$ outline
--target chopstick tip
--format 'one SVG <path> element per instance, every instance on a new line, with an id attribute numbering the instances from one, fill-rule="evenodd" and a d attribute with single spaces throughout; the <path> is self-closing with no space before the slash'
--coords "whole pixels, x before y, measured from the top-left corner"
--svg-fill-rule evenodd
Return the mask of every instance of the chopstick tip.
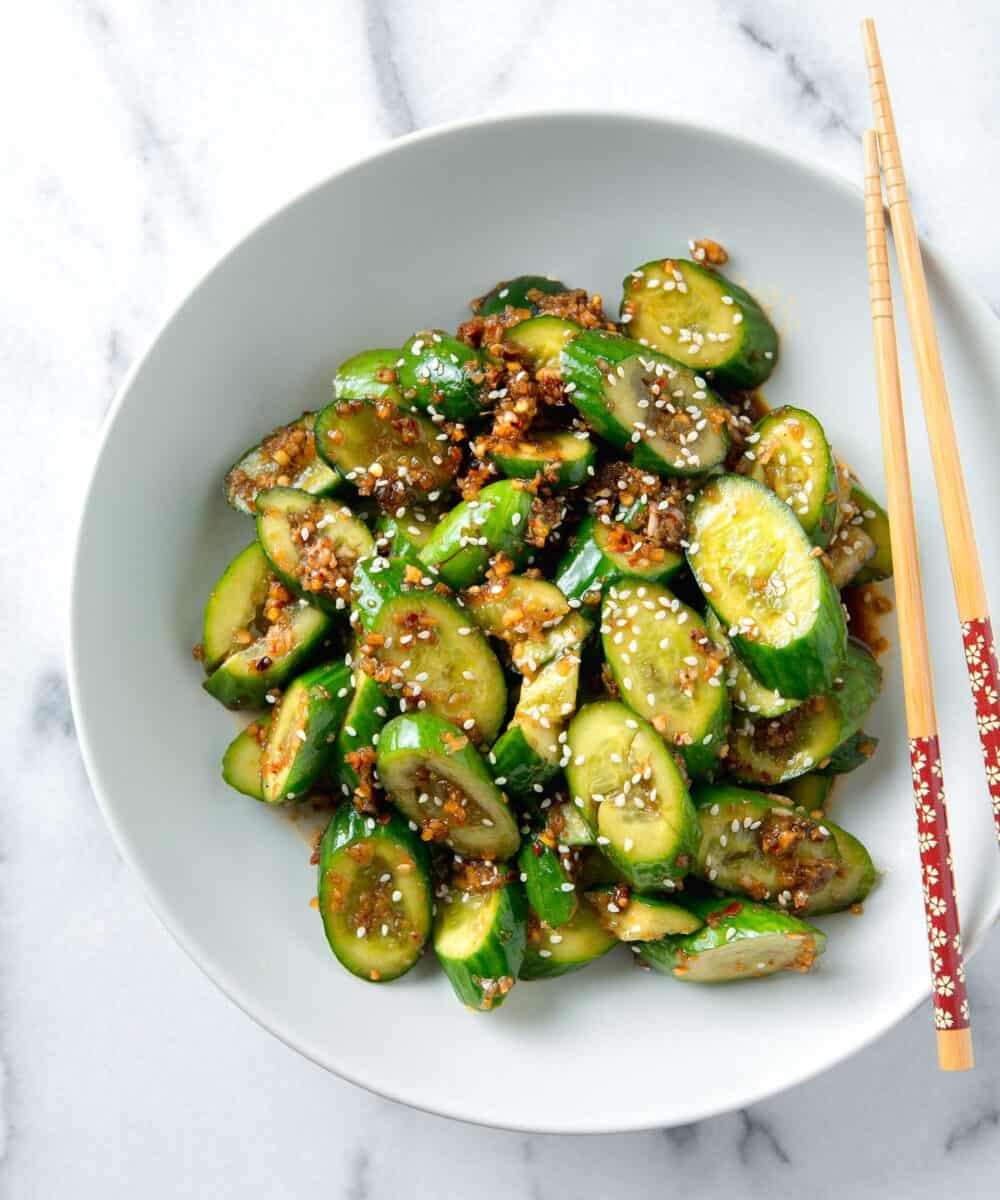
<path id="1" fill-rule="evenodd" d="M 939 1030 L 937 1036 L 939 1063 L 940 1068 L 945 1071 L 961 1071 L 971 1069 L 975 1066 L 971 1032 L 969 1028 L 953 1030 Z"/>

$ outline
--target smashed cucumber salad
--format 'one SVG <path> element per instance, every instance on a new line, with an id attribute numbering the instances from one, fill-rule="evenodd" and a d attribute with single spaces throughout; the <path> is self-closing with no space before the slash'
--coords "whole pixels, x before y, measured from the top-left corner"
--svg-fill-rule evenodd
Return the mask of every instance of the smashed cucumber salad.
<path id="1" fill-rule="evenodd" d="M 835 778 L 866 763 L 876 745 L 862 724 L 881 687 L 881 671 L 870 646 L 852 635 L 842 588 L 876 606 L 888 602 L 864 586 L 892 575 L 886 513 L 834 455 L 818 417 L 797 406 L 769 411 L 755 391 L 777 366 L 778 336 L 761 305 L 720 271 L 727 255 L 716 242 L 691 243 L 689 258 L 651 260 L 626 275 L 619 320 L 608 319 L 600 297 L 537 274 L 507 280 L 477 300 L 458 331 L 420 330 L 401 346 L 364 350 L 340 366 L 328 405 L 278 427 L 239 459 L 224 479 L 228 503 L 255 522 L 256 537 L 224 570 L 205 607 L 200 657 L 211 697 L 253 717 L 223 755 L 223 779 L 236 790 L 270 806 L 310 804 L 331 814 L 317 846 L 319 913 L 332 954 L 357 978 L 382 984 L 409 972 L 430 944 L 461 1003 L 478 1012 L 499 1008 L 516 983 L 575 971 L 626 942 L 639 964 L 686 982 L 719 982 L 811 969 L 826 940 L 811 918 L 861 905 L 877 874 L 865 846 L 825 815 Z"/>

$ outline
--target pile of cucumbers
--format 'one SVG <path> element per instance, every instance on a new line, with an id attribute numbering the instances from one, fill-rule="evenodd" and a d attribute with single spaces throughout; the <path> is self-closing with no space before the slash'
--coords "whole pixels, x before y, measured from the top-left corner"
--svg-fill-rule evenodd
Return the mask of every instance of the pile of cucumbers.
<path id="1" fill-rule="evenodd" d="M 213 698 L 253 718 L 224 753 L 223 779 L 263 804 L 329 804 L 332 814 L 318 848 L 318 907 L 332 954 L 359 979 L 381 983 L 404 975 L 431 944 L 460 1001 L 478 1012 L 499 1007 L 516 982 L 564 975 L 626 943 L 643 965 L 683 981 L 718 982 L 811 968 L 826 939 L 809 919 L 861 904 L 877 877 L 865 846 L 824 814 L 835 778 L 866 763 L 876 745 L 862 724 L 881 687 L 881 670 L 869 647 L 851 637 L 840 590 L 891 576 L 887 515 L 835 457 L 817 417 L 798 407 L 769 410 L 750 396 L 777 365 L 778 336 L 760 304 L 704 261 L 665 258 L 628 273 L 618 324 L 603 317 L 599 303 L 547 276 L 518 276 L 479 299 L 459 335 L 428 329 L 398 347 L 367 350 L 341 365 L 327 407 L 281 425 L 238 460 L 225 479 L 228 502 L 256 522 L 256 537 L 226 568 L 207 601 L 199 653 Z M 635 530 L 655 529 L 662 481 L 680 498 L 679 534 L 638 554 Z M 529 428 L 501 437 L 498 413 L 536 383 L 546 396 Z M 595 480 L 620 481 L 596 503 Z"/>

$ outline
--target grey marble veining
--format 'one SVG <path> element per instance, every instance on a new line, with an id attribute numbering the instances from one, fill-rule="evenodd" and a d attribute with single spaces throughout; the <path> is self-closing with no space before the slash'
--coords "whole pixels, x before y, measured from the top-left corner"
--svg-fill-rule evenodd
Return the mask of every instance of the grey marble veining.
<path id="1" fill-rule="evenodd" d="M 443 0 L 261 0 L 253 5 L 143 0 L 38 0 L 7 17 L 0 81 L 4 266 L 0 319 L 10 495 L 15 505 L 0 555 L 7 688 L 0 726 L 0 1194 L 21 1200 L 45 1198 L 316 1195 L 361 1200 L 473 1190 L 477 1196 L 551 1200 L 674 1192 L 705 1197 L 995 1197 L 1000 1155 L 1000 941 L 994 937 L 970 970 L 979 1069 L 964 1077 L 939 1075 L 924 1006 L 875 1045 L 812 1082 L 749 1109 L 677 1129 L 606 1138 L 529 1137 L 457 1125 L 384 1102 L 319 1071 L 250 1023 L 196 970 L 157 924 L 111 843 L 85 779 L 68 704 L 63 654 L 69 555 L 80 498 L 104 413 L 126 370 L 172 305 L 228 244 L 290 194 L 387 139 L 433 123 L 485 112 L 579 104 L 667 112 L 754 136 L 857 180 L 860 132 L 869 120 L 857 22 L 872 9 L 879 19 L 918 214 L 924 228 L 1000 312 L 1000 225 L 996 223 L 999 9 L 983 0 L 946 12 L 932 2 L 825 5 L 786 1 L 514 0 L 500 8 Z"/>

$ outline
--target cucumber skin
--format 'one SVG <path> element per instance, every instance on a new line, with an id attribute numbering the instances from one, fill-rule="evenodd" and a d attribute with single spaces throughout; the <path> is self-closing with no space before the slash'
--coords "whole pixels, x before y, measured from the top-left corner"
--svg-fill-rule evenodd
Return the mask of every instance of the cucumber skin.
<path id="1" fill-rule="evenodd" d="M 861 723 L 880 694 L 883 674 L 881 667 L 868 648 L 852 638 L 848 643 L 846 660 L 840 676 L 844 685 L 831 691 L 840 709 L 843 723 L 842 740 L 846 741 L 854 736 L 860 729 Z"/>
<path id="2" fill-rule="evenodd" d="M 861 527 L 866 531 L 875 543 L 876 552 L 873 558 L 867 562 L 850 582 L 852 586 L 887 580 L 893 576 L 893 567 L 888 515 L 883 507 L 857 482 L 852 482 L 851 497 L 862 506 L 862 512 L 867 509 L 875 512 L 875 518 L 863 518 Z"/>
<path id="3" fill-rule="evenodd" d="M 809 813 L 821 810 L 825 807 L 834 783 L 834 777 L 813 771 L 774 786 L 774 792 L 786 797 L 794 806 L 802 808 Z"/>
<path id="4" fill-rule="evenodd" d="M 689 935 L 672 935 L 658 941 L 641 944 L 639 959 L 655 970 L 685 981 L 685 975 L 675 975 L 675 968 L 683 964 L 685 958 L 720 948 L 734 941 L 754 940 L 744 932 L 727 941 L 726 932 L 732 925 L 724 916 L 721 920 L 709 921 L 709 916 L 723 910 L 731 903 L 740 903 L 742 914 L 751 914 L 757 926 L 753 935 L 776 933 L 802 933 L 812 937 L 817 955 L 824 952 L 826 937 L 823 932 L 792 915 L 740 897 L 727 895 L 719 898 L 682 898 L 680 903 L 706 922 L 701 928 Z"/>
<path id="5" fill-rule="evenodd" d="M 311 637 L 301 642 L 264 672 L 255 673 L 251 676 L 233 675 L 227 671 L 227 663 L 238 655 L 231 655 L 201 684 L 205 691 L 229 709 L 267 708 L 266 696 L 269 691 L 282 685 L 304 667 L 319 651 L 330 630 L 330 618 L 318 610 L 311 610 L 323 623 L 318 623 Z"/>
<path id="6" fill-rule="evenodd" d="M 877 878 L 876 868 L 866 847 L 856 838 L 840 826 L 827 822 L 823 822 L 832 833 L 841 856 L 841 866 L 824 888 L 814 896 L 809 912 L 811 916 L 824 915 L 843 910 L 864 901 L 873 888 Z"/>
<path id="7" fill-rule="evenodd" d="M 340 730 L 334 747 L 333 760 L 339 782 L 351 791 L 358 787 L 361 781 L 354 767 L 345 760 L 347 754 L 372 745 L 386 722 L 387 716 L 378 714 L 374 709 L 381 708 L 387 713 L 386 705 L 387 701 L 377 683 L 355 667 L 355 692 L 349 699 Z M 356 730 L 352 736 L 347 730 L 347 724 Z"/>
<path id="8" fill-rule="evenodd" d="M 571 882 L 560 861 L 557 851 L 538 839 L 532 838 L 523 842 L 518 857 L 518 863 L 529 905 L 542 921 L 553 928 L 558 928 L 571 920 L 578 907 L 577 891 L 563 891 L 562 884 Z"/>
<path id="9" fill-rule="evenodd" d="M 519 882 L 513 881 L 500 888 L 500 901 L 488 936 L 480 950 L 462 959 L 454 959 L 444 955 L 438 950 L 436 937 L 434 949 L 439 962 L 461 1003 L 474 1011 L 483 1012 L 492 1011 L 501 1006 L 506 996 L 505 992 L 488 999 L 475 979 L 495 979 L 508 978 L 517 981 L 524 957 L 527 937 L 526 928 L 528 907 L 524 892 Z"/>
<path id="10" fill-rule="evenodd" d="M 735 652 L 764 686 L 790 699 L 806 699 L 816 694 L 828 692 L 845 662 L 847 642 L 847 627 L 839 595 L 824 569 L 817 562 L 820 582 L 820 608 L 814 615 L 814 622 L 809 634 L 779 648 L 763 645 L 740 634 L 728 633 Z M 707 491 L 718 484 L 711 480 L 697 495 L 691 509 L 691 524 L 700 505 L 711 502 Z M 725 629 L 729 630 L 732 624 L 720 610 L 712 593 L 706 597 Z M 771 496 L 775 504 L 785 506 L 774 494 L 757 482 L 741 476 L 722 477 L 737 478 Z M 688 562 L 700 588 L 697 568 L 688 551 Z M 794 520 L 794 514 L 787 512 L 788 519 Z"/>
<path id="11" fill-rule="evenodd" d="M 432 409 L 450 420 L 464 422 L 475 419 L 481 413 L 482 379 L 482 362 L 479 352 L 453 336 L 440 330 L 426 330 L 415 333 L 404 345 L 399 355 L 403 364 L 396 369 L 404 406 L 426 411 Z M 431 374 L 430 378 L 423 378 L 419 372 L 434 359 L 443 370 Z M 424 344 L 416 355 L 412 347 L 420 341 Z M 457 356 L 458 362 L 452 362 L 452 355 Z M 480 374 L 478 381 L 473 377 Z"/>
<path id="12" fill-rule="evenodd" d="M 339 962 L 352 974 L 366 982 L 389 982 L 405 973 L 419 960 L 430 934 L 433 919 L 432 908 L 431 864 L 427 848 L 398 815 L 392 812 L 387 821 L 378 822 L 363 816 L 349 802 L 341 805 L 327 827 L 320 844 L 320 859 L 318 867 L 318 894 L 321 917 L 326 909 L 323 899 L 325 890 L 324 879 L 337 852 L 360 840 L 387 838 L 404 846 L 414 862 L 423 882 L 426 899 L 424 939 L 416 949 L 412 962 L 401 971 L 391 976 L 381 976 L 378 981 L 371 980 L 370 975 L 360 974 L 342 957 L 334 938 L 330 935 L 324 918 L 323 923 L 328 945 Z M 375 828 L 369 827 L 370 820 Z"/>
<path id="13" fill-rule="evenodd" d="M 301 743 L 279 795 L 269 795 L 266 781 L 262 777 L 264 798 L 267 803 L 278 803 L 294 796 L 299 796 L 311 788 L 334 758 L 336 738 L 349 702 L 350 670 L 343 661 L 318 665 L 299 677 L 294 684 L 306 687 L 308 694 L 306 740 Z M 271 735 L 280 727 L 281 701 L 276 707 L 264 748 L 265 755 Z M 349 693 L 345 697 L 338 694 L 346 687 Z"/>
<path id="14" fill-rule="evenodd" d="M 403 354 L 400 348 L 375 348 L 363 351 L 347 359 L 337 369 L 333 383 L 333 391 L 335 400 L 352 399 L 369 399 L 380 398 L 395 387 L 394 383 L 378 381 L 375 376 L 378 371 L 387 368 L 397 371 L 396 364 Z"/>
<path id="15" fill-rule="evenodd" d="M 478 315 L 484 317 L 503 313 L 508 306 L 520 309 L 528 309 L 534 316 L 539 310 L 537 304 L 527 300 L 527 291 L 536 290 L 547 295 L 559 294 L 569 290 L 563 282 L 542 276 L 528 274 L 517 276 L 507 281 L 502 281 L 482 297 L 472 303 L 473 311 Z M 507 292 L 504 296 L 500 297 L 500 292 Z"/>
<path id="16" fill-rule="evenodd" d="M 817 768 L 817 773 L 826 776 L 833 776 L 850 773 L 863 766 L 869 761 L 880 740 L 859 730 L 843 742 L 834 750 L 825 766 Z M 869 747 L 867 753 L 859 748 L 863 746 Z"/>
<path id="17" fill-rule="evenodd" d="M 512 723 L 494 744 L 491 751 L 491 768 L 495 779 L 504 779 L 504 784 L 498 784 L 518 798 L 533 799 L 539 795 L 535 790 L 535 784 L 543 786 L 559 773 L 559 765 L 546 762 L 528 742 L 520 726 Z"/>
<path id="18" fill-rule="evenodd" d="M 480 492 L 477 506 L 473 508 L 464 500 L 441 519 L 420 553 L 420 560 L 425 566 L 435 569 L 442 580 L 454 589 L 461 590 L 484 579 L 491 555 L 501 552 L 512 558 L 516 567 L 526 556 L 525 534 L 530 518 L 533 498 L 530 493 L 513 481 L 503 480 L 488 486 Z M 488 545 L 462 545 L 462 539 L 471 535 L 488 539 Z"/>
<path id="19" fill-rule="evenodd" d="M 661 572 L 630 576 L 604 553 L 594 538 L 596 519 L 589 514 L 581 523 L 577 531 L 575 544 L 567 551 L 556 568 L 554 582 L 568 599 L 582 600 L 584 596 L 627 578 L 666 583 L 675 577 L 685 566 L 683 557 L 675 554 L 674 561 L 665 560 Z"/>
<path id="20" fill-rule="evenodd" d="M 738 302 L 743 315 L 740 355 L 722 366 L 704 370 L 713 381 L 728 388 L 749 389 L 758 387 L 769 378 L 778 362 L 779 339 L 776 330 L 757 300 L 747 291 L 727 278 L 690 260 L 673 259 L 680 266 L 721 283 L 725 292 Z M 637 282 L 631 272 L 623 282 L 623 299 L 621 309 L 624 314 L 629 296 L 629 288 Z M 641 265 L 635 270 L 644 272 L 651 267 L 659 268 L 664 259 L 656 259 Z M 697 364 L 691 364 L 687 369 L 698 369 Z M 764 356 L 768 351 L 773 356 L 769 359 Z"/>
<path id="21" fill-rule="evenodd" d="M 580 485 L 588 479 L 597 457 L 597 452 L 593 442 L 588 442 L 587 451 L 579 458 L 572 461 L 562 460 L 559 465 L 558 473 L 555 479 L 555 486 L 561 489 Z M 540 469 L 538 460 L 507 453 L 496 449 L 490 451 L 490 457 L 504 476 L 509 478 L 534 479 Z"/>

